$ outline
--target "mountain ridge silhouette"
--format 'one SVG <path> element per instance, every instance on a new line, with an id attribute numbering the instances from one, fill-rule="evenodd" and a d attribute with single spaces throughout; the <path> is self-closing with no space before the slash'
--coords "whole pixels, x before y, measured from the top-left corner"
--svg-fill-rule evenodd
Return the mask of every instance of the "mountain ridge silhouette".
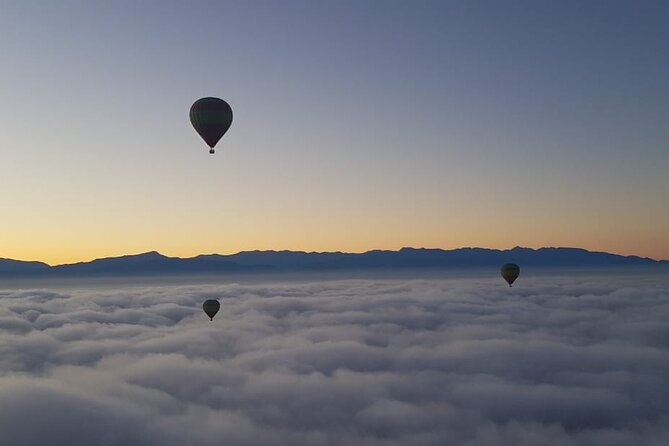
<path id="1" fill-rule="evenodd" d="M 524 267 L 597 267 L 669 265 L 669 261 L 636 256 L 625 256 L 605 252 L 591 251 L 580 248 L 556 247 L 530 248 L 520 247 L 504 250 L 471 247 L 448 250 L 428 248 L 412 248 L 406 247 L 399 250 L 371 250 L 364 253 L 284 251 L 266 250 L 244 251 L 234 254 L 203 254 L 186 258 L 164 256 L 156 251 L 112 257 L 101 258 L 90 261 L 50 266 L 44 262 L 15 260 L 0 258 L 0 276 L 82 276 L 177 274 L 197 273 L 311 271 L 391 268 L 468 268 L 497 266 L 507 262 L 517 263 Z"/>

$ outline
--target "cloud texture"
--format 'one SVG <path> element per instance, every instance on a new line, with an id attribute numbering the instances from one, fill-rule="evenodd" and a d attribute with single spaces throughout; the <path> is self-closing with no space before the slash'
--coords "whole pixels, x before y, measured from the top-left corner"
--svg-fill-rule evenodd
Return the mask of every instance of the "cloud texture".
<path id="1" fill-rule="evenodd" d="M 666 445 L 669 437 L 669 279 L 658 276 L 599 277 L 521 279 L 515 288 L 506 288 L 500 280 L 344 280 L 180 286 L 138 286 L 0 291 L 0 429 L 3 444 L 32 446 L 113 445 L 135 446 L 236 445 L 374 446 L 379 445 Z M 207 298 L 220 298 L 223 309 L 211 323 L 199 306 Z"/>

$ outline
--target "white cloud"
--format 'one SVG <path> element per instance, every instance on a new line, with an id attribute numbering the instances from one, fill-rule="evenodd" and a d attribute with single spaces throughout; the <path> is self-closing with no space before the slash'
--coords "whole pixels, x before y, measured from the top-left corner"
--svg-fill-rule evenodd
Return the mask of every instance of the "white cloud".
<path id="1" fill-rule="evenodd" d="M 664 445 L 669 437 L 669 323 L 669 279 L 658 277 L 584 277 L 525 279 L 512 289 L 492 280 L 352 280 L 176 286 L 138 286 L 0 291 L 0 430 L 4 443 L 15 445 L 253 445 L 555 445 Z M 212 323 L 199 308 L 207 298 L 220 298 L 223 308 Z"/>

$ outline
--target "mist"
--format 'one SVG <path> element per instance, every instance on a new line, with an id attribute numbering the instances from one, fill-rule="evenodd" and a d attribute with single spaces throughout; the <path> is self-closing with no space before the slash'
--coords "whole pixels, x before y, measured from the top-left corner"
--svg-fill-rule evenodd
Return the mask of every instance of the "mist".
<path id="1" fill-rule="evenodd" d="M 663 445 L 669 437 L 669 391 L 665 388 L 669 369 L 669 279 L 663 274 L 618 275 L 601 271 L 594 275 L 523 275 L 511 289 L 497 277 L 468 276 L 362 277 L 230 277 L 153 280 L 41 283 L 31 288 L 27 283 L 0 289 L 0 430 L 7 445 L 221 445 L 410 445 Z M 201 310 L 203 300 L 220 299 L 222 309 L 211 323 Z"/>

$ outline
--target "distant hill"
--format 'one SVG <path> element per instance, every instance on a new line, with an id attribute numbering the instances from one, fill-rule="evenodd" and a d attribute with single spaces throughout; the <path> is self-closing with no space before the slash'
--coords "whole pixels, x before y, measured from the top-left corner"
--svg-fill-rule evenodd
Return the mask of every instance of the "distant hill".
<path id="1" fill-rule="evenodd" d="M 374 250 L 363 253 L 276 251 L 251 251 L 228 255 L 202 255 L 190 258 L 168 257 L 154 251 L 141 254 L 99 259 L 88 262 L 52 266 L 39 262 L 28 262 L 0 258 L 0 276 L 106 276 L 248 272 L 316 271 L 403 268 L 468 268 L 497 266 L 509 262 L 517 263 L 524 267 L 596 267 L 669 265 L 669 261 L 660 261 L 634 256 L 623 256 L 602 252 L 593 252 L 577 248 L 544 248 L 536 249 L 517 247 L 509 250 L 500 250 L 480 248 L 464 248 L 451 250 L 404 248 L 398 251 Z"/>
<path id="2" fill-rule="evenodd" d="M 51 267 L 45 263 L 34 261 L 22 261 L 0 258 L 0 275 L 27 274 L 36 274 L 48 272 Z"/>

